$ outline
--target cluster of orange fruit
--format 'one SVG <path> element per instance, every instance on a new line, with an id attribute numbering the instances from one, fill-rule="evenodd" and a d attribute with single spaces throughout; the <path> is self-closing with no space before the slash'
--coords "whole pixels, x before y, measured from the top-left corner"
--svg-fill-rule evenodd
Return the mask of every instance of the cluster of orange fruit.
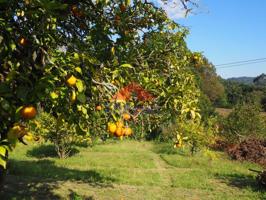
<path id="1" fill-rule="evenodd" d="M 36 107 L 32 105 L 24 105 L 20 111 L 20 116 L 22 119 L 29 120 L 34 119 L 37 114 L 38 113 Z M 31 134 L 26 131 L 25 127 L 19 124 L 14 124 L 14 125 L 10 130 L 8 136 L 9 137 L 14 138 L 15 136 L 20 139 L 24 137 L 25 135 L 25 137 L 29 136 L 32 137 Z M 74 87 L 76 84 L 77 78 L 72 75 L 72 76 L 69 77 L 66 82 L 69 87 Z M 73 93 L 71 95 L 71 102 L 75 101 L 76 99 L 76 95 L 77 94 Z M 24 45 L 26 41 L 25 42 L 25 38 L 21 38 L 20 43 L 22 45 Z"/>
<path id="2" fill-rule="evenodd" d="M 133 133 L 131 128 L 129 127 L 125 127 L 123 122 L 122 121 L 118 121 L 115 123 L 108 123 L 108 131 L 110 134 L 115 136 L 118 137 L 122 138 L 124 136 L 129 136 L 133 134 L 131 133 Z"/>
<path id="3" fill-rule="evenodd" d="M 127 126 L 124 125 L 123 120 L 120 120 L 115 123 L 112 122 L 108 123 L 108 131 L 110 134 L 115 136 L 118 137 L 122 138 L 124 136 L 131 136 L 133 132 L 131 128 Z M 124 113 L 123 115 L 123 119 L 126 121 L 131 119 L 131 117 L 128 113 Z"/>
<path id="4" fill-rule="evenodd" d="M 10 128 L 7 135 L 7 140 L 8 138 L 9 142 L 13 143 L 12 145 L 14 145 L 14 143 L 13 142 L 17 140 L 17 139 L 24 144 L 28 144 L 24 141 L 25 138 L 28 142 L 29 141 L 35 140 L 36 141 L 40 139 L 37 137 L 36 137 L 29 132 L 25 126 L 19 123 L 15 123 L 12 128 Z M 20 111 L 20 117 L 24 119 L 29 120 L 33 119 L 37 114 L 37 110 L 34 106 L 30 105 L 26 106 L 24 106 Z"/>

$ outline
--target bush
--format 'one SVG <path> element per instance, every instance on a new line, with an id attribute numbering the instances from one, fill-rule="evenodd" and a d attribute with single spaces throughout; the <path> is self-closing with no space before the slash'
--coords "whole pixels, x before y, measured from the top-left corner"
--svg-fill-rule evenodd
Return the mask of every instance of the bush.
<path id="1" fill-rule="evenodd" d="M 188 137 L 188 143 L 190 147 L 191 156 L 192 155 L 193 155 L 198 151 L 202 148 L 200 147 L 207 145 L 208 141 L 208 137 L 209 136 L 205 135 L 204 127 L 198 122 L 199 123 L 193 123 L 195 122 L 188 121 L 187 123 L 181 124 L 180 125 L 178 129 L 179 130 L 178 132 L 187 137 Z"/>
<path id="2" fill-rule="evenodd" d="M 207 121 L 209 117 L 215 114 L 215 109 L 211 102 L 206 95 L 201 95 L 200 99 L 199 100 L 199 107 L 201 116 L 203 121 Z"/>
<path id="3" fill-rule="evenodd" d="M 57 117 L 57 118 L 48 113 L 42 112 L 41 112 L 35 120 L 29 122 L 29 127 L 35 134 L 36 135 L 41 136 L 45 141 L 49 141 L 53 143 L 55 147 L 55 150 L 59 158 L 65 158 L 69 156 L 71 152 L 73 145 L 78 143 L 82 141 L 88 140 L 89 139 L 85 137 L 80 135 L 77 135 L 76 130 L 75 124 L 71 124 L 65 121 L 63 117 Z"/>
<path id="4" fill-rule="evenodd" d="M 191 155 L 193 155 L 204 147 L 209 146 L 209 144 L 213 143 L 215 134 L 217 130 L 216 125 L 216 118 L 211 117 L 204 123 L 199 120 L 194 121 L 192 120 L 187 120 L 186 123 L 178 122 L 174 123 L 163 129 L 164 138 L 171 138 L 175 137 L 177 139 L 174 141 L 176 145 L 176 147 L 180 147 L 184 144 L 189 146 Z"/>
<path id="5" fill-rule="evenodd" d="M 223 136 L 230 142 L 239 142 L 246 138 L 251 136 L 253 137 L 262 138 L 266 136 L 265 134 L 266 126 L 265 120 L 261 114 L 260 112 L 260 108 L 258 105 L 249 103 L 241 103 L 243 104 L 238 104 L 229 115 L 223 122 L 222 127 Z"/>

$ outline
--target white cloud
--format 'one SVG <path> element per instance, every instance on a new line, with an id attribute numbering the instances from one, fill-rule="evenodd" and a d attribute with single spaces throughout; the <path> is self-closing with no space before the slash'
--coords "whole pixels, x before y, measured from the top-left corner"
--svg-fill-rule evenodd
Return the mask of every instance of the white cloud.
<path id="1" fill-rule="evenodd" d="M 156 3 L 162 8 L 165 10 L 169 18 L 173 19 L 174 20 L 181 19 L 179 18 L 184 18 L 186 14 L 186 10 L 184 8 L 182 4 L 179 0 L 171 0 L 166 3 L 164 1 L 160 0 L 155 0 L 155 4 Z"/>

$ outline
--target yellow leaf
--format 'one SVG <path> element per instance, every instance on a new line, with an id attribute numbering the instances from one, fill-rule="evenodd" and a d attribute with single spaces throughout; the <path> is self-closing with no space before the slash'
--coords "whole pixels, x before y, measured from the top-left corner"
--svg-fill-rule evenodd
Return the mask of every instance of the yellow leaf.
<path id="1" fill-rule="evenodd" d="M 196 113 L 196 115 L 200 120 L 201 118 L 201 117 L 200 113 Z"/>
<path id="2" fill-rule="evenodd" d="M 84 86 L 82 80 L 78 79 L 76 83 L 76 86 L 79 92 L 83 92 L 84 88 Z"/>
<path id="3" fill-rule="evenodd" d="M 194 119 L 195 119 L 196 115 L 195 111 L 193 110 L 190 111 L 191 115 L 191 118 Z"/>
<path id="4" fill-rule="evenodd" d="M 123 64 L 119 67 L 132 68 L 133 68 L 132 65 L 128 64 Z"/>
<path id="5" fill-rule="evenodd" d="M 82 74 L 82 69 L 80 67 L 76 67 L 75 69 L 78 73 Z"/>
<path id="6" fill-rule="evenodd" d="M 74 53 L 74 59 L 79 59 L 79 54 L 78 53 Z"/>
<path id="7" fill-rule="evenodd" d="M 33 141 L 33 139 L 34 139 L 32 134 L 29 133 L 22 138 L 25 139 L 27 141 Z"/>
<path id="8" fill-rule="evenodd" d="M 112 55 L 115 55 L 115 47 L 112 47 L 111 50 Z"/>
<path id="9" fill-rule="evenodd" d="M 3 146 L 0 146 L 0 155 L 4 157 L 6 156 L 7 149 Z"/>
<path id="10" fill-rule="evenodd" d="M 57 99 L 59 97 L 57 93 L 53 92 L 51 92 L 50 95 L 52 99 Z"/>
<path id="11" fill-rule="evenodd" d="M 130 0 L 125 0 L 125 5 L 128 6 L 130 5 Z"/>
<path id="12" fill-rule="evenodd" d="M 6 161 L 0 157 L 0 166 L 2 166 L 5 170 L 6 168 Z"/>

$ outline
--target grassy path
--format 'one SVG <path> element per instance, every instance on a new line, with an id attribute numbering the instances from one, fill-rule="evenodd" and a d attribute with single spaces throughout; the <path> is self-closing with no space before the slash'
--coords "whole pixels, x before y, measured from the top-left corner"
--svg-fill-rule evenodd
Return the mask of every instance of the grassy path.
<path id="1" fill-rule="evenodd" d="M 172 182 L 171 178 L 168 173 L 165 173 L 170 167 L 165 161 L 161 159 L 160 155 L 156 154 L 155 154 L 151 152 L 151 154 L 154 160 L 154 162 L 156 166 L 156 170 L 157 172 L 160 176 L 162 180 L 161 181 L 161 185 L 164 186 L 171 186 Z"/>
<path id="2" fill-rule="evenodd" d="M 10 171 L 4 189 L 0 194 L 0 199 L 85 199 L 96 200 L 108 199 L 123 200 L 164 199 L 212 200 L 223 199 L 236 200 L 240 199 L 249 200 L 261 200 L 266 199 L 266 193 L 257 187 L 254 174 L 248 171 L 248 168 L 261 169 L 256 165 L 248 163 L 242 163 L 231 161 L 222 153 L 216 153 L 219 159 L 213 160 L 208 159 L 201 154 L 194 157 L 189 157 L 184 151 L 175 151 L 167 144 L 158 144 L 146 142 L 125 141 L 111 144 L 99 145 L 89 148 L 77 148 L 76 155 L 64 160 L 60 160 L 54 157 L 53 150 L 50 145 L 20 146 L 11 154 Z"/>

